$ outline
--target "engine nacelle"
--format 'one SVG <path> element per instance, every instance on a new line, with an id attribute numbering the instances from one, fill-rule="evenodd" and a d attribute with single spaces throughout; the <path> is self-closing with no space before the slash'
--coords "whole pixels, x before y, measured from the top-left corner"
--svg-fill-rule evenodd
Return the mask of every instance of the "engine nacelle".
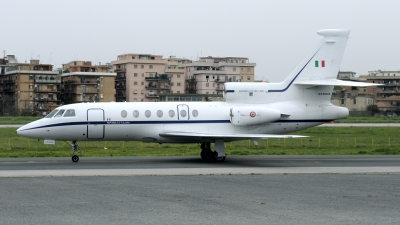
<path id="1" fill-rule="evenodd" d="M 241 126 L 254 125 L 266 123 L 275 121 L 280 119 L 281 117 L 281 113 L 279 110 L 267 108 L 265 107 L 258 107 L 246 106 L 244 107 L 239 107 L 231 108 L 230 113 L 230 120 L 232 124 Z"/>

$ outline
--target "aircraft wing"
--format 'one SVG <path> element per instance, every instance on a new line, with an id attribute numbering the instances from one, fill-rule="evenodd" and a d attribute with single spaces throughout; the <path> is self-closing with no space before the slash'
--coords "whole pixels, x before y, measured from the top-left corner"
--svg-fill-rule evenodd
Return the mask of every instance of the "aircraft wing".
<path id="1" fill-rule="evenodd" d="M 362 82 L 346 81 L 335 79 L 321 79 L 317 80 L 305 80 L 296 82 L 293 84 L 302 85 L 306 85 L 325 86 L 351 86 L 358 87 L 377 86 L 381 85 L 383 84 L 370 83 Z"/>
<path id="2" fill-rule="evenodd" d="M 171 137 L 180 138 L 184 137 L 189 138 L 216 138 L 235 139 L 239 140 L 248 139 L 258 139 L 279 138 L 302 138 L 307 137 L 309 136 L 295 135 L 288 135 L 266 134 L 223 134 L 201 133 L 187 132 L 179 131 L 173 131 L 169 132 L 165 132 L 158 134 L 162 137 Z"/>

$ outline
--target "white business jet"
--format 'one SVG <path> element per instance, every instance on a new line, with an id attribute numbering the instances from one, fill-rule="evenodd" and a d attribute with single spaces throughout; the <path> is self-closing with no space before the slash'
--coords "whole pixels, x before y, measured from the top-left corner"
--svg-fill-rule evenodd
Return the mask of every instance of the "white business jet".
<path id="1" fill-rule="evenodd" d="M 375 84 L 336 80 L 350 30 L 329 29 L 317 31 L 323 38 L 319 44 L 282 83 L 251 83 L 237 82 L 225 83 L 224 96 L 226 102 L 168 102 L 80 103 L 60 106 L 43 118 L 23 126 L 17 130 L 17 134 L 30 138 L 43 139 L 45 144 L 54 144 L 56 140 L 71 141 L 72 157 L 72 162 L 78 162 L 79 158 L 76 154 L 79 148 L 77 141 L 137 141 L 161 143 L 200 143 L 201 149 L 201 158 L 208 160 L 224 161 L 226 157 L 224 143 L 229 142 L 250 139 L 256 144 L 258 139 L 277 138 L 299 138 L 304 136 L 286 134 L 347 117 L 349 113 L 347 108 L 331 105 L 331 96 L 334 86 L 371 86 Z M 213 152 L 210 143 L 215 143 Z"/>

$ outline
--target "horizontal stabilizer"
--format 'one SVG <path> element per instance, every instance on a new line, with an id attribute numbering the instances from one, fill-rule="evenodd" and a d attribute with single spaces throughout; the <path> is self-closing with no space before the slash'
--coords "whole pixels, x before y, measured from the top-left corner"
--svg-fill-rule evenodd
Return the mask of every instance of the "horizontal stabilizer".
<path id="1" fill-rule="evenodd" d="M 278 138 L 280 139 L 285 138 L 304 138 L 309 136 L 293 135 L 287 135 L 267 134 L 218 134 L 204 133 L 184 132 L 179 131 L 175 132 L 166 132 L 158 134 L 162 137 L 195 137 L 200 138 L 198 137 L 207 138 L 231 138 L 236 139 L 234 138 L 241 139 L 259 139 Z"/>
<path id="2" fill-rule="evenodd" d="M 370 83 L 362 82 L 346 81 L 335 79 L 321 79 L 319 80 L 305 80 L 296 82 L 293 84 L 302 85 L 322 86 L 348 86 L 361 87 L 374 86 L 378 86 L 382 84 Z"/>

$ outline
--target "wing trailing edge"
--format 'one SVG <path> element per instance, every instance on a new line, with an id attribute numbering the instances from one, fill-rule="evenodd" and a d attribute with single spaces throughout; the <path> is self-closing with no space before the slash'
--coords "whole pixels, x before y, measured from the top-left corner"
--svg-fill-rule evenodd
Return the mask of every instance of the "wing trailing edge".
<path id="1" fill-rule="evenodd" d="M 268 134 L 218 134 L 204 133 L 184 132 L 180 131 L 176 131 L 174 132 L 165 132 L 158 134 L 162 137 L 173 137 L 177 138 L 182 137 L 186 137 L 207 138 L 214 138 L 245 139 L 261 139 L 276 138 L 280 139 L 289 138 L 304 138 L 309 136 L 295 135 L 290 135 Z"/>

